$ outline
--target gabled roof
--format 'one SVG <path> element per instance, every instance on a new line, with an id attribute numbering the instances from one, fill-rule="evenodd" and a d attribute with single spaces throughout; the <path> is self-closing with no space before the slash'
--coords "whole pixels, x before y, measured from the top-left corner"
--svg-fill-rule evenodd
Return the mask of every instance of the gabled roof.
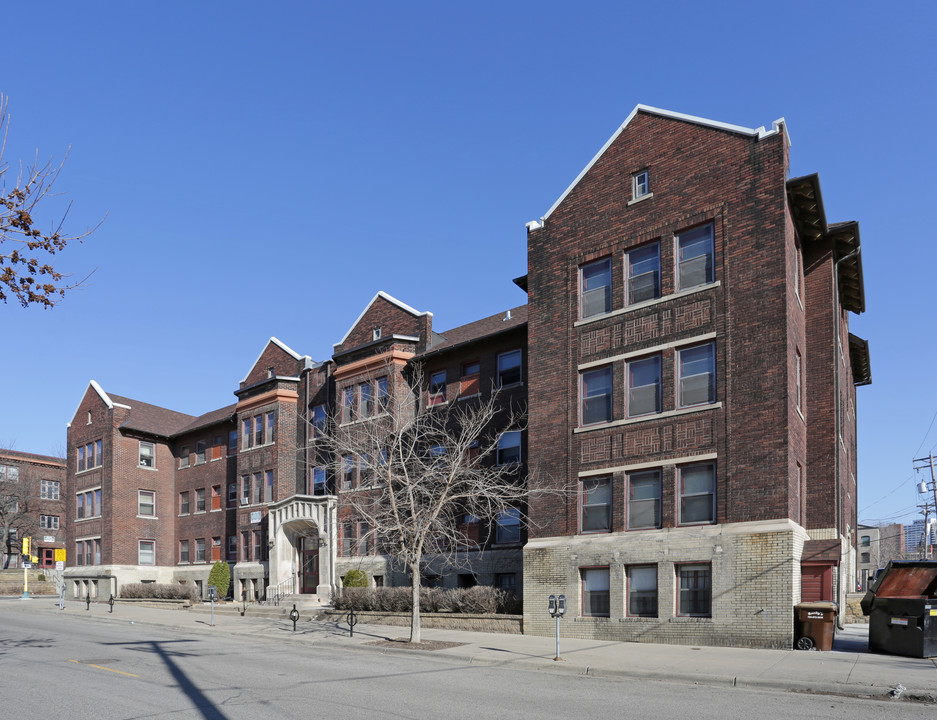
<path id="1" fill-rule="evenodd" d="M 417 356 L 421 358 L 458 347 L 526 325 L 528 318 L 528 305 L 523 305 L 507 311 L 493 315 L 441 333 L 434 333 L 434 341 L 432 346 Z"/>
<path id="2" fill-rule="evenodd" d="M 638 104 L 592 159 L 567 188 L 539 221 L 532 221 L 527 223 L 528 230 L 540 229 L 546 220 L 565 199 L 580 181 L 589 171 L 618 137 L 624 131 L 639 112 L 682 121 L 720 130 L 757 138 L 759 141 L 765 138 L 780 133 L 785 121 L 781 118 L 774 121 L 770 132 L 763 126 L 753 129 L 652 107 Z"/>
<path id="3" fill-rule="evenodd" d="M 187 425 L 180 428 L 173 433 L 175 435 L 181 435 L 202 428 L 217 424 L 235 418 L 237 410 L 237 403 L 203 414 Z"/>
<path id="4" fill-rule="evenodd" d="M 17 451 L 10 449 L 0 449 L 0 459 L 5 459 L 15 461 L 31 462 L 46 465 L 65 466 L 65 459 L 52 456 Z"/>
<path id="5" fill-rule="evenodd" d="M 277 338 L 275 337 L 271 337 L 261 350 L 254 362 L 250 366 L 245 376 L 241 381 L 241 383 L 246 382 L 249 377 L 251 372 L 260 360 L 268 346 L 272 343 L 277 346 L 298 361 L 299 361 L 309 356 L 302 356 Z"/>
<path id="6" fill-rule="evenodd" d="M 333 349 L 342 345 L 375 302 L 380 298 L 394 305 L 416 317 L 424 316 L 428 316 L 432 317 L 432 312 L 427 311 L 421 312 L 411 307 L 382 291 L 378 291 L 368 304 L 351 325 L 343 337 L 339 342 L 333 344 Z"/>
<path id="7" fill-rule="evenodd" d="M 120 426 L 123 429 L 135 430 L 163 437 L 169 437 L 177 433 L 179 429 L 191 423 L 195 418 L 194 416 L 112 394 L 110 397 L 115 401 L 114 405 L 129 408 L 128 416 Z"/>

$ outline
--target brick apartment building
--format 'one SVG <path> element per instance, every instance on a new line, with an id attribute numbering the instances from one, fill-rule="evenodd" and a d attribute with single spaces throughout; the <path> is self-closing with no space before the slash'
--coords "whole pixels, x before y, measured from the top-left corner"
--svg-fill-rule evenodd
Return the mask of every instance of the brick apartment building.
<path id="1" fill-rule="evenodd" d="M 865 311 L 858 224 L 827 222 L 817 175 L 790 179 L 785 123 L 753 130 L 639 105 L 546 214 L 528 225 L 528 273 L 514 281 L 528 293 L 528 305 L 439 334 L 432 328 L 432 317 L 378 292 L 325 362 L 315 362 L 272 338 L 234 391 L 237 403 L 197 418 L 114 395 L 91 383 L 70 426 L 68 446 L 69 545 L 78 561 L 67 570 L 77 592 L 94 591 L 97 583 L 179 579 L 204 585 L 213 558 L 232 562 L 235 593 L 261 597 L 265 587 L 329 597 L 347 568 L 364 568 L 374 584 L 401 585 L 409 580 L 368 542 L 368 530 L 348 514 L 346 495 L 367 484 L 366 448 L 359 457 L 330 457 L 324 435 L 351 431 L 380 412 L 419 366 L 425 379 L 422 408 L 502 387 L 505 403 L 526 403 L 530 421 L 525 433 L 504 433 L 504 456 L 530 470 L 529 530 L 511 513 L 477 532 L 481 546 L 458 571 L 427 567 L 428 580 L 446 585 L 491 584 L 523 592 L 525 633 L 553 633 L 545 598 L 563 592 L 570 603 L 563 634 L 601 639 L 789 648 L 793 637 L 793 604 L 808 599 L 843 600 L 856 579 L 856 386 L 871 382 L 868 343 L 849 333 L 849 313 Z"/>
<path id="2" fill-rule="evenodd" d="M 30 555 L 35 559 L 35 568 L 55 568 L 55 550 L 65 548 L 65 501 L 64 490 L 66 474 L 65 460 L 61 458 L 0 449 L 0 524 L 0 570 L 21 567 L 22 538 L 27 537 L 31 539 Z"/>
<path id="3" fill-rule="evenodd" d="M 524 548 L 525 632 L 548 634 L 553 628 L 544 597 L 565 591 L 570 607 L 564 632 L 577 637 L 671 643 L 791 647 L 793 604 L 804 599 L 842 600 L 855 581 L 856 483 L 855 386 L 870 382 L 868 344 L 848 332 L 848 313 L 865 310 L 857 223 L 827 224 L 817 175 L 788 179 L 789 141 L 783 121 L 757 131 L 639 105 L 544 216 L 528 224 L 529 360 L 530 467 L 536 482 L 571 485 L 576 491 L 562 497 L 531 495 L 532 537 Z"/>
<path id="4" fill-rule="evenodd" d="M 494 384 L 502 389 L 503 403 L 525 403 L 526 306 L 441 333 L 433 332 L 431 312 L 419 312 L 382 292 L 375 295 L 326 362 L 315 362 L 272 337 L 234 392 L 238 402 L 197 418 L 107 392 L 92 380 L 68 428 L 68 507 L 69 547 L 74 550 L 65 575 L 75 596 L 104 596 L 128 582 L 185 582 L 195 584 L 204 596 L 211 563 L 221 560 L 231 563 L 234 596 L 255 599 L 274 591 L 331 597 L 347 569 L 364 569 L 376 586 L 409 584 L 406 574 L 377 549 L 343 500 L 366 486 L 370 446 L 356 456 L 332 457 L 327 437 L 332 432 L 352 432 L 383 412 L 409 381 L 409 370 L 419 365 L 428 383 L 421 390 L 423 407 L 486 395 Z M 477 545 L 462 552 L 455 567 L 446 567 L 427 557 L 426 581 L 448 586 L 490 584 L 520 593 L 522 532 L 519 512 L 498 519 L 491 526 L 468 529 Z M 523 466 L 524 433 L 503 433 L 504 460 Z"/>

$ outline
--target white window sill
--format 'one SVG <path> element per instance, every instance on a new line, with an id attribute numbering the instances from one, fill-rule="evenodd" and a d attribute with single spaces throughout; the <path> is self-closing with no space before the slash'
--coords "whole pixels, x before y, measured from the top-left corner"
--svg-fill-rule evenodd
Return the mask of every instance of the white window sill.
<path id="1" fill-rule="evenodd" d="M 714 619 L 710 616 L 676 616 L 668 619 L 668 622 L 673 623 L 712 623 Z"/>
<path id="2" fill-rule="evenodd" d="M 635 616 L 618 617 L 618 622 L 623 623 L 659 623 L 660 619 L 657 617 Z"/>
<path id="3" fill-rule="evenodd" d="M 138 514 L 136 517 L 139 519 L 154 520 L 158 520 L 158 516 L 152 515 L 142 515 Z"/>
<path id="4" fill-rule="evenodd" d="M 477 392 L 470 395 L 460 395 L 456 398 L 458 402 L 459 401 L 466 400 L 478 397 L 482 394 L 479 392 Z"/>
<path id="5" fill-rule="evenodd" d="M 721 281 L 714 282 L 679 291 L 657 298 L 638 303 L 605 313 L 576 321 L 573 327 L 579 327 L 584 325 L 637 311 L 663 303 L 715 288 L 721 286 Z"/>
<path id="6" fill-rule="evenodd" d="M 152 466 L 138 465 L 138 469 L 142 470 L 151 471 L 155 471 L 159 470 L 157 468 Z"/>
<path id="7" fill-rule="evenodd" d="M 653 196 L 653 192 L 648 192 L 648 193 L 628 201 L 627 206 L 631 206 L 638 203 L 652 198 Z"/>
<path id="8" fill-rule="evenodd" d="M 721 402 L 669 411 L 633 418 L 624 419 L 590 426 L 575 428 L 573 430 L 574 434 L 606 429 L 628 425 L 663 419 L 719 409 L 723 406 Z"/>

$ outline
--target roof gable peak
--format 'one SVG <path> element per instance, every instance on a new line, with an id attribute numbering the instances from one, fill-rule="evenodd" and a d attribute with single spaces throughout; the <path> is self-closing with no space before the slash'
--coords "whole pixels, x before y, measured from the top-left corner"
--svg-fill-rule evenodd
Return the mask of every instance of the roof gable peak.
<path id="1" fill-rule="evenodd" d="M 358 324 L 364 317 L 377 300 L 381 298 L 410 314 L 416 317 L 427 316 L 432 317 L 434 313 L 427 311 L 419 311 L 395 298 L 384 291 L 378 291 L 351 325 L 339 342 L 333 344 L 333 348 L 337 348 L 343 345 Z"/>

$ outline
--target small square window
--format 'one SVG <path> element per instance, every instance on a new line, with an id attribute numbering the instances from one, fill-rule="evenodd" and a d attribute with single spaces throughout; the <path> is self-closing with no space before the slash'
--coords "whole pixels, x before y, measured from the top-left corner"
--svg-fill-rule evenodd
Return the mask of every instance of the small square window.
<path id="1" fill-rule="evenodd" d="M 650 194 L 649 183 L 649 173 L 647 170 L 643 170 L 634 174 L 632 177 L 632 195 L 635 200 Z"/>
<path id="2" fill-rule="evenodd" d="M 611 293 L 612 289 L 611 272 L 611 259 L 606 259 L 585 265 L 580 268 L 580 317 L 584 319 L 609 312 L 611 308 Z"/>

